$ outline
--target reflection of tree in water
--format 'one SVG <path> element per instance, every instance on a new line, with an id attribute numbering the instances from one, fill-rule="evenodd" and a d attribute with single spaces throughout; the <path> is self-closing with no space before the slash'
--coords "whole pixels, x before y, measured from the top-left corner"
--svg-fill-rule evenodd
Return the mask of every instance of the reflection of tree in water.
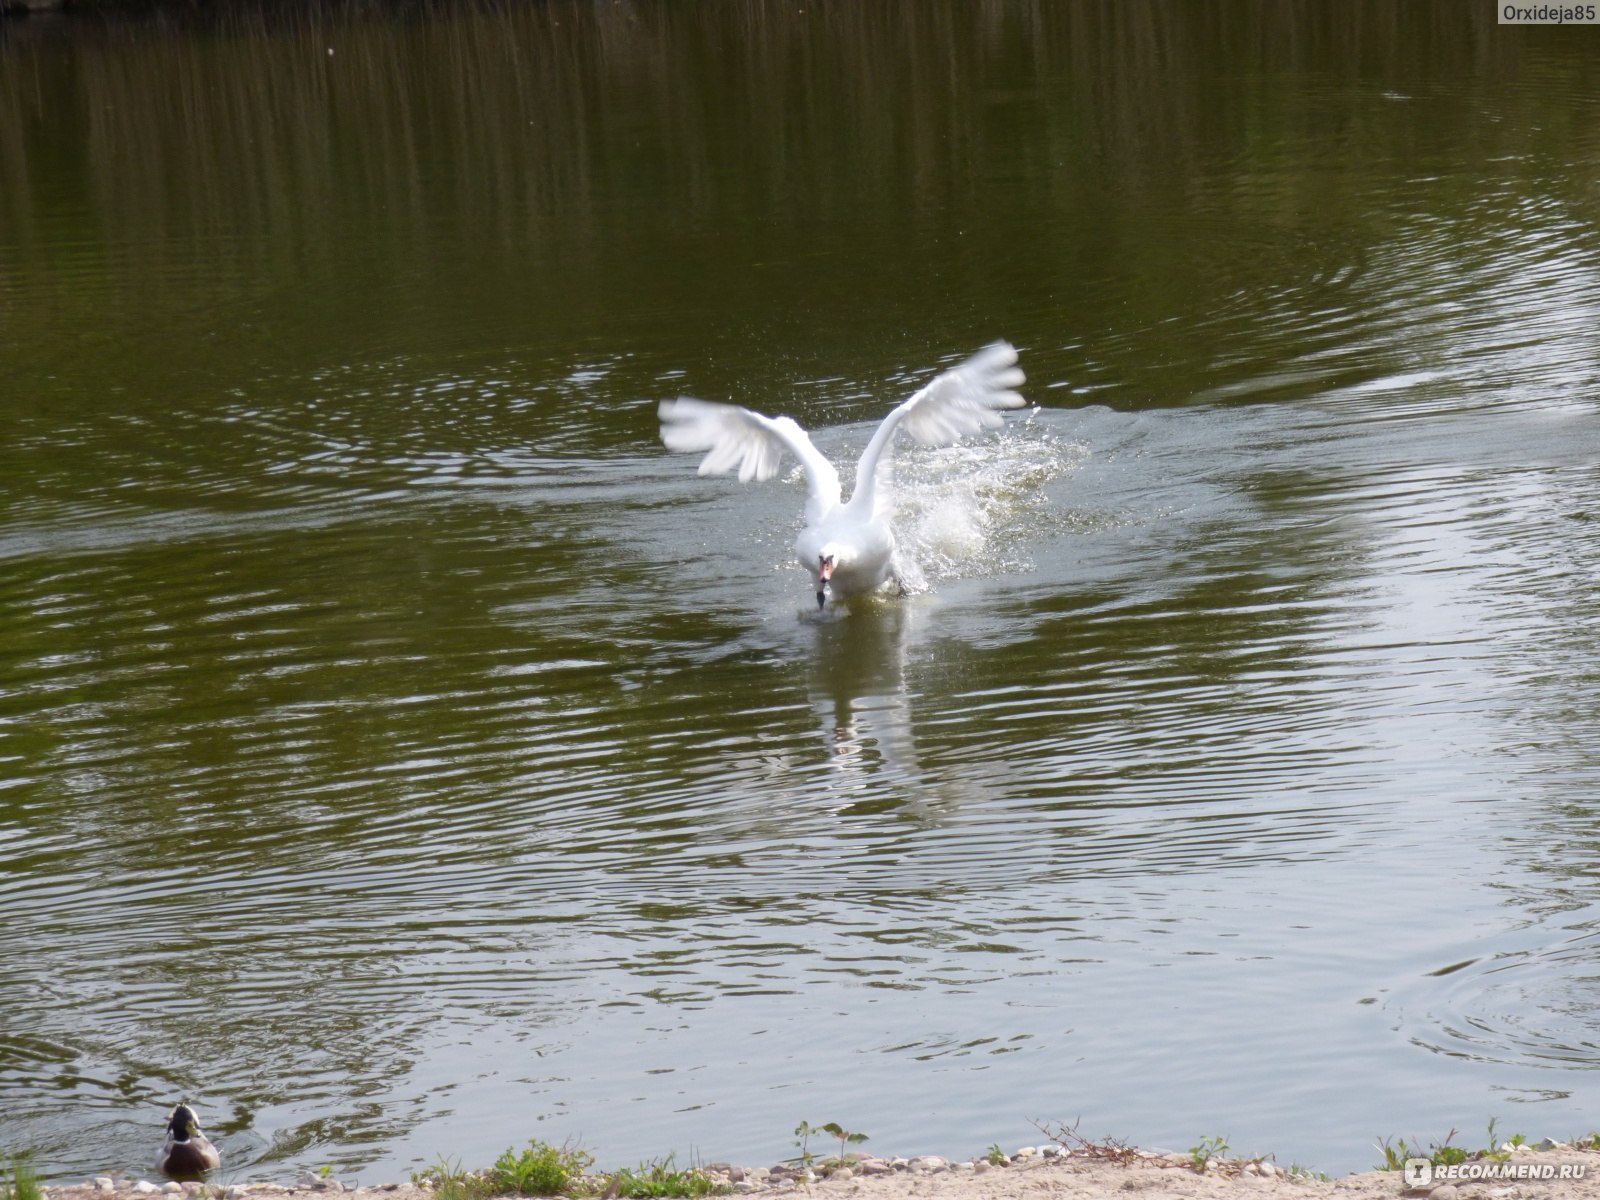
<path id="1" fill-rule="evenodd" d="M 762 359 L 796 357 L 795 378 L 816 381 L 810 363 L 865 378 L 860 335 L 823 337 L 856 309 L 895 313 L 958 288 L 966 310 L 1004 320 L 997 332 L 1026 340 L 1022 321 L 1051 313 L 1050 335 L 1107 328 L 1091 278 L 1128 279 L 1123 324 L 1153 332 L 1174 313 L 1228 304 L 1236 281 L 1177 227 L 1175 238 L 1131 236 L 1111 211 L 1188 214 L 1211 230 L 1257 231 L 1265 268 L 1316 257 L 1329 238 L 1376 248 L 1392 234 L 1393 208 L 1368 202 L 1371 181 L 1417 151 L 1416 118 L 1395 119 L 1405 97 L 1361 111 L 1359 126 L 1289 90 L 1296 69 L 1377 94 L 1400 79 L 1515 81 L 1538 67 L 1540 87 L 1502 88 L 1494 105 L 1430 105 L 1426 146 L 1445 163 L 1469 157 L 1542 169 L 1523 141 L 1529 128 L 1547 129 L 1551 154 L 1569 158 L 1574 122 L 1551 105 L 1588 93 L 1581 47 L 1500 36 L 1489 7 L 1464 12 L 1458 2 L 1258 5 L 1241 21 L 1218 5 L 829 4 L 826 14 L 747 0 L 722 5 L 510 5 L 407 21 L 323 11 L 217 17 L 230 36 L 189 38 L 165 24 L 74 25 L 69 39 L 17 22 L 0 42 L 0 220 L 25 264 L 51 271 L 48 229 L 72 221 L 83 243 L 127 246 L 127 262 L 107 282 L 141 300 L 205 288 L 225 305 L 275 279 L 311 306 L 296 336 L 338 347 L 343 328 L 316 318 L 317 296 L 425 284 L 437 303 L 385 311 L 406 344 L 429 345 L 441 308 L 474 325 L 517 319 L 561 335 L 613 326 L 624 297 L 672 321 L 688 280 L 761 309 L 780 280 L 795 318 L 763 327 Z M 1008 260 L 991 237 L 965 256 L 926 252 L 973 232 L 952 225 L 977 212 L 997 230 L 1026 230 Z M 52 306 L 19 305 L 7 316 L 12 341 L 47 337 L 63 315 Z M 734 393 L 748 376 L 748 349 L 725 344 L 703 383 Z M 1116 379 L 1153 357 L 1101 347 L 1098 356 Z M 93 305 L 106 298 L 62 289 L 65 305 Z M 901 339 L 926 351 L 924 323 Z M 1458 215 L 1480 202 L 1480 188 L 1460 196 Z M 1213 237 L 1219 253 L 1237 257 L 1237 242 Z M 892 321 L 871 349 L 877 368 Z M 816 403 L 841 404 L 819 383 Z M 1265 172 L 1271 188 L 1242 185 Z M 896 271 L 860 270 L 887 259 Z"/>

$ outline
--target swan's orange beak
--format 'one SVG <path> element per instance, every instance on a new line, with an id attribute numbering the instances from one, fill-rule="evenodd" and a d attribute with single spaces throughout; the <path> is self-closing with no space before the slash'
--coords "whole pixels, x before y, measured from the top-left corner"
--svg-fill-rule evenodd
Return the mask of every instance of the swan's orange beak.
<path id="1" fill-rule="evenodd" d="M 819 611 L 825 607 L 826 600 L 830 586 L 834 560 L 832 555 L 819 556 L 819 564 L 818 579 L 819 587 L 816 594 L 818 603 Z"/>

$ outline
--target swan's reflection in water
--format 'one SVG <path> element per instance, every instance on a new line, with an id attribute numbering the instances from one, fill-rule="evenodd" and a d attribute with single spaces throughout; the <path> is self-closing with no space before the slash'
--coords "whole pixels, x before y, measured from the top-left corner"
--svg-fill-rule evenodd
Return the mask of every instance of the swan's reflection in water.
<path id="1" fill-rule="evenodd" d="M 920 764 L 915 734 L 911 692 L 906 679 L 906 656 L 930 597 L 874 597 L 816 622 L 816 648 L 811 660 L 808 688 L 833 772 L 831 786 L 842 808 L 870 798 L 873 811 L 883 810 L 886 792 L 894 797 L 890 805 L 903 809 L 908 803 L 923 810 L 940 792 Z"/>

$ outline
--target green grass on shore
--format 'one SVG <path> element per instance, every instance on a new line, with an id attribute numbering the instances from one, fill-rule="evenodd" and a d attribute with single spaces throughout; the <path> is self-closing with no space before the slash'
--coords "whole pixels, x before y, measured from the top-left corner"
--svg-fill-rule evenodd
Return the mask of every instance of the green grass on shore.
<path id="1" fill-rule="evenodd" d="M 1426 1160 L 1436 1166 L 1455 1165 L 1467 1162 L 1507 1159 L 1519 1149 L 1533 1144 L 1523 1134 L 1514 1134 L 1502 1139 L 1497 1133 L 1497 1121 L 1492 1118 L 1488 1122 L 1485 1145 L 1477 1149 L 1454 1143 L 1458 1130 L 1452 1128 L 1443 1139 L 1424 1144 L 1419 1140 L 1409 1141 L 1399 1137 L 1380 1138 L 1376 1145 L 1384 1160 L 1375 1165 L 1375 1169 L 1387 1171 L 1402 1171 L 1409 1160 Z M 1589 1133 L 1560 1144 L 1576 1150 L 1600 1150 L 1600 1133 Z"/>
<path id="2" fill-rule="evenodd" d="M 6 1154 L 0 1156 L 0 1200 L 41 1200 L 42 1193 L 38 1177 L 24 1155 Z"/>
<path id="3" fill-rule="evenodd" d="M 508 1148 L 489 1169 L 464 1171 L 458 1161 L 442 1160 L 434 1166 L 412 1176 L 414 1181 L 431 1183 L 439 1200 L 486 1200 L 490 1197 L 511 1196 L 543 1197 L 604 1195 L 625 1200 L 662 1200 L 667 1197 L 694 1200 L 726 1190 L 701 1168 L 677 1168 L 673 1156 L 659 1162 L 641 1163 L 637 1169 L 624 1168 L 612 1174 L 589 1175 L 594 1159 L 588 1152 L 569 1146 L 556 1147 L 533 1139 L 524 1151 Z"/>

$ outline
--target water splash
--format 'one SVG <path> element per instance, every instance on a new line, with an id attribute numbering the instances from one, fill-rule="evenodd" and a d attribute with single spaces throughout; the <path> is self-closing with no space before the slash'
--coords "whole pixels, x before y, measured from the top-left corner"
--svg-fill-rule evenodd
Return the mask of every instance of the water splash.
<path id="1" fill-rule="evenodd" d="M 1088 453 L 1085 444 L 1064 440 L 1030 415 L 1027 419 L 1011 423 L 994 438 L 935 449 L 901 448 L 895 460 L 893 488 L 900 579 L 909 592 L 926 592 L 943 580 L 1032 570 L 1028 535 L 1049 503 L 1045 485 L 1080 464 Z"/>

